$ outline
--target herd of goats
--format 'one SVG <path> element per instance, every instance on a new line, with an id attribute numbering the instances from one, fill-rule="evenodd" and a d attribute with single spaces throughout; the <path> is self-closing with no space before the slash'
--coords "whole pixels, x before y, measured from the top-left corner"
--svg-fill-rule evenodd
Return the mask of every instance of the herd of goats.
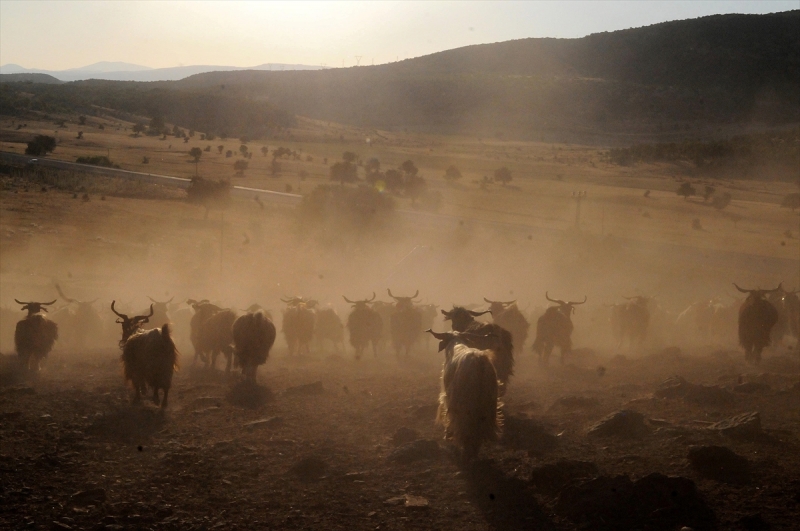
<path id="1" fill-rule="evenodd" d="M 291 355 L 309 353 L 312 338 L 322 338 L 343 346 L 345 327 L 357 361 L 369 346 L 376 358 L 385 342 L 390 342 L 399 358 L 406 357 L 427 331 L 439 341 L 438 350 L 445 352 L 438 420 L 444 425 L 446 437 L 451 438 L 463 449 L 464 458 L 474 458 L 483 442 L 496 438 L 499 424 L 498 407 L 514 371 L 514 353 L 527 342 L 529 323 L 514 301 L 487 301 L 488 310 L 458 306 L 440 311 L 453 330 L 439 333 L 432 330 L 438 306 L 420 303 L 418 290 L 413 296 L 396 296 L 387 290 L 394 303 L 376 301 L 375 292 L 370 299 L 344 300 L 353 307 L 344 324 L 332 307 L 321 307 L 317 301 L 300 297 L 280 299 L 286 304 L 281 325 Z M 254 303 L 240 315 L 236 310 L 215 305 L 208 300 L 189 300 L 189 337 L 195 353 L 194 362 L 202 361 L 207 368 L 214 369 L 220 352 L 226 358 L 226 373 L 234 363 L 241 368 L 244 382 L 255 384 L 257 367 L 265 363 L 278 334 L 270 313 Z M 136 402 L 149 388 L 156 404 L 166 408 L 173 373 L 179 357 L 172 329 L 181 319 L 168 313 L 168 303 L 153 300 L 148 312 L 130 317 L 110 305 L 122 330 L 120 345 L 125 378 L 134 388 Z M 800 327 L 800 301 L 796 292 L 781 288 L 747 290 L 734 286 L 748 297 L 738 305 L 738 337 L 748 363 L 759 363 L 763 349 L 788 335 L 797 340 Z M 38 372 L 40 361 L 48 355 L 62 331 L 56 320 L 46 317 L 47 307 L 57 302 L 24 302 L 14 299 L 28 313 L 15 327 L 14 340 L 20 364 L 26 371 Z M 554 299 L 545 294 L 547 300 L 556 304 L 546 309 L 536 322 L 536 335 L 532 347 L 542 365 L 546 365 L 554 348 L 559 347 L 563 360 L 572 351 L 573 314 L 577 305 L 586 303 Z M 609 308 L 609 320 L 614 337 L 621 347 L 626 338 L 632 346 L 643 344 L 651 321 L 652 298 L 637 296 Z M 695 303 L 677 318 L 690 316 L 697 329 L 706 331 L 730 313 L 731 307 L 714 300 Z M 71 317 L 79 319 L 81 311 L 90 312 L 91 304 L 67 298 L 57 285 L 59 296 L 78 305 Z M 475 319 L 490 313 L 493 323 Z M 79 336 L 87 331 L 69 330 Z"/>

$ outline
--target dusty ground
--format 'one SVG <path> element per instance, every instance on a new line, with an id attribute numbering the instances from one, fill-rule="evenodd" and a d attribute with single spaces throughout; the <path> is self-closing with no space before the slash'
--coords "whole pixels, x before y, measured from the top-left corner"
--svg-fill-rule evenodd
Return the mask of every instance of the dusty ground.
<path id="1" fill-rule="evenodd" d="M 133 528 L 168 529 L 576 529 L 582 527 L 557 507 L 559 483 L 530 482 L 538 467 L 565 459 L 595 462 L 599 475 L 630 475 L 634 480 L 655 472 L 692 479 L 714 520 L 693 520 L 691 513 L 676 525 L 638 522 L 631 529 L 679 529 L 682 524 L 699 529 L 759 529 L 761 519 L 774 529 L 794 529 L 800 512 L 800 409 L 800 366 L 795 358 L 769 357 L 759 369 L 743 366 L 739 352 L 695 353 L 678 357 L 593 359 L 591 363 L 539 369 L 524 357 L 509 392 L 505 414 L 513 420 L 532 418 L 545 435 L 486 448 L 475 467 L 461 468 L 433 421 L 438 385 L 438 355 L 428 352 L 413 361 L 397 364 L 390 355 L 358 364 L 337 356 L 291 359 L 278 347 L 260 374 L 260 383 L 271 393 L 267 403 L 251 408 L 234 405 L 236 379 L 194 368 L 185 354 L 166 413 L 159 412 L 151 405 L 129 406 L 129 390 L 122 385 L 117 352 L 108 349 L 83 356 L 68 352 L 53 355 L 39 377 L 31 382 L 7 382 L 0 388 L 2 503 L 0 522 L 9 529 L 110 529 Z M 688 465 L 687 454 L 692 445 L 723 445 L 750 461 L 751 478 L 733 483 L 706 479 Z M 605 415 L 619 409 L 639 410 L 649 420 L 647 433 L 633 439 L 589 438 L 586 429 Z M 661 381 L 672 374 L 726 389 L 729 401 L 701 403 L 652 396 Z M 416 430 L 420 438 L 438 441 L 443 451 L 406 464 L 392 461 L 393 435 L 401 426 Z M 707 428 L 710 424 L 741 412 L 760 412 L 764 436 L 754 441 L 732 439 Z M 739 380 L 768 384 L 754 393 L 731 392 Z M 405 506 L 404 495 L 425 498 L 425 507 Z M 611 522 L 607 529 L 624 529 L 627 525 Z M 603 528 L 596 519 L 584 528 Z M 596 362 L 608 369 L 599 377 Z M 319 381 L 319 387 L 295 389 Z"/>
<path id="2" fill-rule="evenodd" d="M 55 185 L 44 186 L 18 173 L 0 175 L 0 348 L 4 355 L 0 377 L 0 523 L 3 528 L 301 529 L 681 529 L 793 529 L 800 515 L 800 364 L 784 345 L 768 352 L 761 367 L 746 366 L 735 342 L 735 322 L 724 336 L 702 341 L 668 325 L 691 301 L 714 296 L 736 305 L 731 281 L 748 286 L 798 285 L 798 215 L 774 203 L 788 189 L 785 183 L 742 183 L 729 209 L 738 217 L 674 196 L 674 182 L 665 169 L 627 170 L 593 166 L 582 147 L 571 162 L 549 168 L 547 161 L 535 161 L 547 178 L 520 178 L 510 187 L 481 192 L 472 183 L 446 190 L 446 212 L 460 214 L 454 218 L 404 217 L 387 229 L 338 234 L 328 226 L 307 229 L 289 208 L 238 201 L 223 215 L 186 204 L 177 191 L 150 186 L 124 190 L 109 182 L 64 175 L 89 191 L 87 202 Z M 444 306 L 515 297 L 532 321 L 542 313 L 545 291 L 559 298 L 590 301 L 575 312 L 575 346 L 583 349 L 564 366 L 539 369 L 525 349 L 506 401 L 506 439 L 485 449 L 477 465 L 462 468 L 434 422 L 441 355 L 421 346 L 412 359 L 398 362 L 391 353 L 356 364 L 351 355 L 314 352 L 308 359 L 288 359 L 281 336 L 259 375 L 265 403 L 243 402 L 237 378 L 193 367 L 185 329 L 175 326 L 183 355 L 168 409 L 162 415 L 150 405 L 130 406 L 115 344 L 120 332 L 108 307 L 111 300 L 130 313 L 147 307 L 148 298 L 209 298 L 239 309 L 257 301 L 273 312 L 280 330 L 281 295 L 307 295 L 348 314 L 341 298 L 386 297 L 386 287 Z M 11 329 L 21 314 L 12 299 L 52 300 L 57 282 L 73 297 L 96 302 L 104 327 L 89 346 L 58 344 L 38 378 L 25 381 L 15 373 Z M 640 349 L 618 351 L 609 339 L 607 304 L 636 293 L 657 294 L 660 308 L 649 342 Z M 723 445 L 748 461 L 749 474 L 711 479 L 688 463 L 691 447 Z M 644 420 L 634 437 L 591 438 L 587 430 L 607 414 L 623 409 L 640 412 Z M 737 439 L 708 428 L 716 422 L 747 412 L 759 412 L 762 429 Z M 589 496 L 587 480 L 620 475 L 659 487 L 644 498 L 630 498 L 624 478 Z M 589 189 L 581 231 L 568 231 L 575 217 L 570 192 L 576 187 Z M 403 427 L 416 431 L 418 455 L 392 454 Z M 676 374 L 697 385 L 692 394 L 663 394 L 662 381 Z M 400 138 L 391 150 L 397 162 L 431 149 Z M 132 151 L 131 162 L 144 154 L 120 131 L 118 145 Z M 84 148 L 68 141 L 56 150 L 68 159 Z M 321 141 L 313 149 L 338 155 L 343 145 Z M 187 172 L 193 169 L 176 147 L 169 156 Z M 693 485 L 648 475 L 655 473 L 688 478 Z M 464 156 L 481 171 L 473 145 Z M 322 169 L 308 181 L 325 182 L 325 165 Z M 702 217 L 703 231 L 690 228 L 694 217 Z M 546 468 L 565 459 L 585 463 Z M 515 228 L 480 221 L 514 221 Z"/>

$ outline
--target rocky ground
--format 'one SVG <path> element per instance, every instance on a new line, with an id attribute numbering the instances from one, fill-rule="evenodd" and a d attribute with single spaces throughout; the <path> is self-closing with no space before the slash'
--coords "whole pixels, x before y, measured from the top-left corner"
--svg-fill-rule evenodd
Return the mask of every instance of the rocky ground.
<path id="1" fill-rule="evenodd" d="M 800 515 L 800 365 L 795 357 L 772 356 L 755 369 L 742 364 L 740 352 L 655 352 L 645 357 L 592 355 L 576 364 L 540 369 L 529 359 L 521 358 L 505 404 L 505 433 L 500 443 L 484 449 L 478 462 L 464 467 L 434 422 L 440 359 L 432 353 L 400 364 L 390 358 L 354 363 L 348 355 L 290 359 L 278 348 L 260 371 L 257 393 L 242 387 L 237 376 L 193 367 L 188 355 L 175 379 L 168 409 L 162 413 L 151 404 L 130 405 L 130 391 L 123 384 L 117 353 L 111 350 L 85 353 L 54 352 L 38 378 L 21 379 L 12 356 L 4 356 L 0 399 L 0 527 L 7 529 L 638 529 L 795 529 Z"/>

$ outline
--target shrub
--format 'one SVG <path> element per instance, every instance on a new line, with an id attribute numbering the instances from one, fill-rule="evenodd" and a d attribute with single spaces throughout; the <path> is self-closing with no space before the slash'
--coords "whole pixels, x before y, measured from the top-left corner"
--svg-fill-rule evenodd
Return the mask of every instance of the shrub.
<path id="1" fill-rule="evenodd" d="M 82 164 L 86 164 L 112 168 L 119 168 L 119 166 L 115 164 L 106 156 L 81 156 L 76 159 L 76 162 Z"/>
<path id="2" fill-rule="evenodd" d="M 55 150 L 56 146 L 56 140 L 54 137 L 43 135 L 38 135 L 30 142 L 28 142 L 25 153 L 27 155 L 38 156 L 42 156 Z"/>
<path id="3" fill-rule="evenodd" d="M 684 181 L 681 185 L 676 192 L 678 196 L 682 196 L 686 199 L 692 196 L 696 195 L 696 189 L 688 181 Z"/>
<path id="4" fill-rule="evenodd" d="M 730 203 L 732 198 L 730 193 L 724 192 L 720 194 L 715 194 L 712 199 L 712 206 L 718 210 L 722 210 L 727 207 Z"/>
<path id="5" fill-rule="evenodd" d="M 384 222 L 395 209 L 394 201 L 371 186 L 346 187 L 327 185 L 318 185 L 309 195 L 305 196 L 298 208 L 299 217 L 302 221 L 314 224 L 327 224 L 333 222 L 345 225 L 350 228 L 365 228 Z"/>

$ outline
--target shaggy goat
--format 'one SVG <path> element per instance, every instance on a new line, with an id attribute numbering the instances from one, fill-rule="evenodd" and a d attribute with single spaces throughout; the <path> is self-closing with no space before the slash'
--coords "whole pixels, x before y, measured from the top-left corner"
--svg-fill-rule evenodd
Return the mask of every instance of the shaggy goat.
<path id="1" fill-rule="evenodd" d="M 742 304 L 739 311 L 738 330 L 740 344 L 745 350 L 745 358 L 747 362 L 756 364 L 760 362 L 763 349 L 771 344 L 771 331 L 779 319 L 778 310 L 764 297 L 768 294 L 783 289 L 780 285 L 775 290 L 763 290 L 759 289 L 751 290 L 742 289 L 734 283 L 737 290 L 749 295 Z"/>
<path id="2" fill-rule="evenodd" d="M 471 332 L 461 338 L 469 347 L 491 351 L 490 357 L 496 372 L 500 387 L 500 397 L 505 394 L 510 377 L 514 374 L 513 338 L 510 332 L 495 323 L 486 323 L 478 322 L 474 318 L 491 312 L 489 310 L 481 312 L 473 311 L 457 306 L 449 311 L 441 310 L 445 320 L 450 320 L 453 330 L 457 332 Z"/>
<path id="3" fill-rule="evenodd" d="M 22 302 L 15 299 L 17 303 L 22 305 L 21 311 L 28 310 L 27 316 L 16 324 L 14 339 L 16 351 L 23 367 L 38 372 L 40 361 L 48 355 L 58 337 L 58 327 L 56 323 L 48 319 L 42 312 L 47 312 L 46 306 L 54 304 L 56 300 L 48 303 L 30 302 Z"/>
<path id="4" fill-rule="evenodd" d="M 135 392 L 134 402 L 140 402 L 142 394 L 146 393 L 147 387 L 151 388 L 153 392 L 153 400 L 156 405 L 160 405 L 162 409 L 166 407 L 173 374 L 178 362 L 178 353 L 170 333 L 169 324 L 164 324 L 161 329 L 155 329 L 147 331 L 140 331 L 128 338 L 124 345 L 121 359 L 123 363 L 125 380 L 132 382 Z M 159 401 L 159 390 L 163 390 L 163 399 Z"/>
<path id="5" fill-rule="evenodd" d="M 501 427 L 502 416 L 499 410 L 497 374 L 491 361 L 490 352 L 469 347 L 464 340 L 479 334 L 468 332 L 436 333 L 429 329 L 429 333 L 439 340 L 439 351 L 445 350 L 445 360 L 442 373 L 437 421 L 445 427 L 445 439 L 452 438 L 463 450 L 463 460 L 468 463 L 476 458 L 482 445 L 486 442 L 497 440 Z"/>
<path id="6" fill-rule="evenodd" d="M 226 372 L 230 372 L 232 362 L 233 350 L 233 342 L 232 327 L 237 317 L 236 312 L 230 309 L 223 309 L 211 315 L 204 321 L 197 337 L 197 347 L 201 353 L 201 357 L 206 361 L 206 368 L 215 369 L 217 357 L 220 353 L 224 354 L 226 361 Z"/>
<path id="7" fill-rule="evenodd" d="M 519 349 L 522 349 L 527 341 L 530 324 L 517 306 L 516 300 L 507 302 L 499 301 L 494 301 L 484 298 L 484 301 L 490 304 L 489 309 L 493 318 L 493 322 L 511 333 L 514 346 Z M 516 353 L 521 353 L 521 350 Z"/>
<path id="8" fill-rule="evenodd" d="M 312 308 L 316 305 L 316 301 L 310 300 L 306 300 L 301 297 L 296 297 L 289 299 L 281 299 L 281 301 L 289 305 L 283 314 L 283 325 L 282 330 L 289 348 L 289 355 L 304 353 L 309 354 L 310 350 L 309 345 L 314 335 L 315 321 L 315 316 Z"/>
<path id="9" fill-rule="evenodd" d="M 412 297 L 399 297 L 393 296 L 389 288 L 388 293 L 396 302 L 394 310 L 390 317 L 390 330 L 392 342 L 398 357 L 401 355 L 401 351 L 405 351 L 405 356 L 408 357 L 411 349 L 418 339 L 423 330 L 422 325 L 422 313 L 418 308 L 414 307 L 414 299 L 419 295 L 419 289 Z"/>
<path id="10" fill-rule="evenodd" d="M 346 302 L 353 305 L 353 311 L 348 315 L 347 324 L 351 344 L 355 350 L 355 359 L 359 361 L 368 343 L 371 343 L 374 357 L 377 357 L 378 344 L 381 338 L 383 325 L 380 314 L 375 310 L 368 306 L 376 297 L 374 292 L 372 299 L 367 299 L 355 301 L 351 301 L 347 297 L 343 297 Z"/>
<path id="11" fill-rule="evenodd" d="M 149 322 L 149 318 L 153 315 L 153 303 L 150 307 L 150 313 L 147 315 L 141 315 L 130 318 L 125 314 L 120 313 L 115 310 L 115 301 L 112 301 L 111 308 L 112 312 L 118 316 L 117 323 L 122 325 L 122 337 L 119 342 L 119 346 L 122 350 L 126 341 L 135 333 L 141 329 L 143 324 Z"/>
<path id="12" fill-rule="evenodd" d="M 246 381 L 256 383 L 256 374 L 258 366 L 265 363 L 276 338 L 276 327 L 261 309 L 253 313 L 248 313 L 237 318 L 234 322 L 232 328 L 232 333 L 234 344 L 234 352 L 236 364 L 242 368 L 242 373 Z"/>

